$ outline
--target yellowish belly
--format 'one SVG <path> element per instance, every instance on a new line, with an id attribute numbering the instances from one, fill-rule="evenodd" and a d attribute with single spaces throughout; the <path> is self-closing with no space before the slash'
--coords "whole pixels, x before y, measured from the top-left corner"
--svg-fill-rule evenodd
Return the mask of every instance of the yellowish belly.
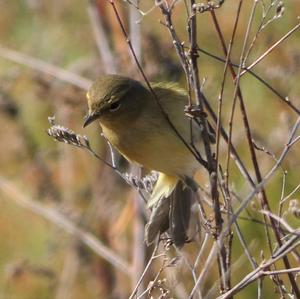
<path id="1" fill-rule="evenodd" d="M 128 160 L 132 162 L 135 162 L 149 169 L 158 171 L 166 174 L 179 176 L 184 175 L 191 176 L 197 167 L 197 161 L 185 146 L 179 138 L 172 133 L 168 133 L 164 132 L 163 136 L 158 132 L 154 132 L 146 134 L 141 134 L 133 129 L 125 133 L 123 132 L 118 134 L 102 125 L 103 133 L 117 150 Z M 139 135 L 144 137 L 136 137 Z"/>

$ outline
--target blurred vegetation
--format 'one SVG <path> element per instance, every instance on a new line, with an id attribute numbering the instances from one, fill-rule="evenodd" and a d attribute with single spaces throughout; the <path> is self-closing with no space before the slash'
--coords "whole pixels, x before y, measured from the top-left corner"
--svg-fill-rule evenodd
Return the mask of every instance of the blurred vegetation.
<path id="1" fill-rule="evenodd" d="M 51 76 L 12 62 L 0 57 L 0 160 L 1 178 L 9 181 L 16 190 L 48 207 L 54 207 L 64 215 L 96 236 L 126 260 L 134 259 L 132 248 L 138 212 L 132 197 L 136 194 L 110 170 L 82 150 L 56 143 L 47 136 L 48 116 L 55 115 L 58 122 L 80 133 L 88 135 L 94 146 L 102 156 L 109 158 L 105 144 L 99 136 L 99 128 L 82 129 L 83 117 L 86 111 L 85 91 Z M 51 223 L 29 210 L 15 204 L 8 194 L 0 190 L 0 298 L 6 299 L 127 298 L 132 288 L 130 279 L 97 256 L 79 241 Z M 87 10 L 88 2 L 76 0 L 52 1 L 22 0 L 0 1 L 0 46 L 9 48 L 79 74 L 91 80 L 105 72 L 104 63 L 99 56 Z M 254 139 L 278 156 L 297 116 L 273 94 L 255 79 L 247 75 L 241 80 Z M 141 19 L 143 68 L 151 81 L 178 81 L 185 87 L 185 79 L 167 30 L 160 22 L 162 17 L 157 7 Z M 265 79 L 284 95 L 288 95 L 296 106 L 300 108 L 300 36 L 298 30 L 256 67 L 255 72 Z M 109 43 L 114 49 L 113 55 L 119 73 L 141 79 L 137 68 L 132 64 L 126 43 L 106 1 L 98 0 L 98 9 L 109 37 Z M 297 22 L 296 18 L 300 13 L 300 1 L 294 0 L 286 3 L 284 16 L 269 25 L 259 38 L 248 61 L 253 61 L 290 29 Z M 203 91 L 216 109 L 224 64 L 200 53 L 199 61 L 201 78 L 206 78 Z M 217 38 L 209 13 L 199 16 L 199 47 L 222 57 L 221 45 Z M 261 250 L 265 249 L 264 231 L 262 225 L 240 220 L 240 224 L 255 257 L 260 260 Z M 285 188 L 286 195 L 299 184 L 300 163 L 299 156 L 300 147 L 296 145 L 282 165 L 288 170 Z M 236 0 L 228 0 L 216 13 L 228 42 L 230 38 L 236 9 Z M 241 114 L 236 113 L 233 139 L 247 166 L 252 169 L 241 120 Z M 252 1 L 248 0 L 245 4 L 233 51 L 232 60 L 238 62 Z M 278 172 L 267 189 L 272 208 L 276 211 L 282 188 L 282 172 Z M 179 2 L 175 9 L 174 22 L 180 37 L 186 41 L 184 3 Z M 251 270 L 242 257 L 233 268 L 233 285 Z M 247 194 L 248 188 L 237 170 L 232 163 L 232 181 L 239 194 Z M 233 91 L 232 83 L 227 80 L 224 98 L 229 104 L 224 106 L 224 124 L 228 122 Z M 262 173 L 266 173 L 275 162 L 266 153 L 258 153 Z M 279 298 L 269 280 L 264 280 L 264 298 Z M 254 283 L 235 298 L 256 298 Z M 171 273 L 169 289 L 181 277 L 190 276 L 185 269 L 182 273 Z M 118 6 L 125 21 L 129 8 L 127 2 L 119 2 Z M 234 256 L 243 255 L 242 247 L 234 239 L 233 244 Z M 141 8 L 146 11 L 152 7 L 152 1 L 142 1 Z M 299 226 L 299 219 L 287 215 L 291 225 Z M 211 273 L 211 278 L 206 287 L 212 287 L 218 273 Z M 254 215 L 258 216 L 255 200 L 250 208 Z M 259 24 L 261 11 L 255 16 L 255 26 Z M 193 252 L 193 245 L 187 245 L 185 250 Z M 222 152 L 226 153 L 226 146 L 222 143 Z M 299 190 L 292 197 L 299 198 Z M 200 171 L 199 178 L 205 177 Z"/>

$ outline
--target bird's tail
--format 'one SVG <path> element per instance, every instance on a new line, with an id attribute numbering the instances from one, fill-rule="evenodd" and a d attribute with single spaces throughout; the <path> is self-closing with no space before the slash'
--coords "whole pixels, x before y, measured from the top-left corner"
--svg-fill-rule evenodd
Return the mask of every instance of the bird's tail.
<path id="1" fill-rule="evenodd" d="M 148 202 L 148 207 L 151 208 L 155 206 L 162 198 L 168 198 L 172 193 L 176 186 L 179 181 L 179 177 L 167 175 L 163 173 L 160 173 L 157 181 L 153 190 L 150 198 Z"/>
<path id="2" fill-rule="evenodd" d="M 182 247 L 187 239 L 187 231 L 189 224 L 191 209 L 193 190 L 185 184 L 182 180 L 177 177 L 168 176 L 161 173 L 152 194 L 149 204 L 152 208 L 152 212 L 149 221 L 146 226 L 145 233 L 145 240 L 148 245 L 152 243 L 158 235 L 168 230 L 169 237 L 177 247 Z"/>

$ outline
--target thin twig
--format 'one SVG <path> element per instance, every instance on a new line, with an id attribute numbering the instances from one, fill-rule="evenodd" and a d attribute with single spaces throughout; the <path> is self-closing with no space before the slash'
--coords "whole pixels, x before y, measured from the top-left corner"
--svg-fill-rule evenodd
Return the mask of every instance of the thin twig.
<path id="1" fill-rule="evenodd" d="M 99 256 L 104 259 L 108 262 L 127 275 L 132 275 L 131 270 L 130 264 L 107 247 L 98 239 L 94 235 L 87 231 L 80 228 L 75 224 L 63 215 L 53 208 L 47 207 L 34 200 L 31 199 L 24 194 L 24 191 L 19 190 L 15 185 L 11 183 L 5 178 L 1 177 L 0 180 L 0 187 L 2 191 L 6 196 L 3 196 L 4 199 L 11 199 L 21 206 L 39 215 L 48 220 L 54 224 L 62 228 L 67 232 L 75 236 L 92 250 Z"/>
<path id="2" fill-rule="evenodd" d="M 163 255 L 157 255 L 157 253 L 159 245 L 159 241 L 158 240 L 153 250 L 150 258 L 146 266 L 145 266 L 144 270 L 136 284 L 130 296 L 129 295 L 129 299 L 133 299 L 136 296 L 138 289 L 142 282 L 145 276 L 148 271 L 154 260 L 162 256 Z"/>
<path id="3" fill-rule="evenodd" d="M 289 137 L 288 141 L 281 154 L 278 160 L 268 173 L 260 183 L 256 185 L 255 189 L 250 192 L 245 198 L 240 205 L 235 214 L 231 216 L 225 228 L 225 225 L 218 241 L 215 242 L 211 248 L 208 256 L 201 272 L 190 294 L 189 299 L 192 299 L 194 294 L 198 287 L 202 285 L 205 278 L 209 272 L 211 267 L 212 267 L 213 263 L 217 256 L 216 256 L 221 244 L 224 242 L 224 237 L 227 236 L 228 231 L 249 203 L 252 198 L 259 192 L 263 186 L 266 186 L 275 173 L 278 168 L 289 151 L 291 144 L 295 144 L 293 142 L 296 132 L 300 125 L 300 116 L 294 125 Z M 286 243 L 281 246 L 281 249 L 286 247 L 287 245 Z"/>
<path id="4" fill-rule="evenodd" d="M 152 87 L 144 72 L 142 67 L 136 55 L 131 42 L 129 35 L 128 35 L 123 23 L 121 19 L 115 4 L 114 0 L 107 0 L 111 5 L 113 9 L 118 22 L 120 26 L 122 32 L 125 38 L 138 68 L 149 89 L 161 112 L 173 131 L 174 131 L 177 136 L 186 147 L 196 159 L 199 163 L 205 167 L 207 167 L 207 162 L 203 160 L 199 154 L 199 153 L 195 152 L 194 149 L 193 149 L 179 132 L 172 122 L 167 113 L 163 108 L 158 97 Z"/>
<path id="5" fill-rule="evenodd" d="M 296 25 L 287 33 L 280 39 L 267 50 L 258 58 L 250 65 L 248 67 L 244 67 L 245 69 L 241 72 L 239 76 L 243 76 L 246 72 L 250 70 L 262 60 L 268 55 L 275 49 L 277 48 L 279 44 L 280 44 L 284 41 L 297 30 L 300 28 L 300 23 L 299 23 Z M 288 101 L 288 99 L 285 100 Z"/>
<path id="6" fill-rule="evenodd" d="M 111 48 L 109 45 L 107 36 L 105 32 L 95 0 L 89 0 L 88 9 L 87 7 L 89 17 L 90 19 L 92 30 L 93 31 L 95 40 L 103 66 L 104 66 L 105 72 L 109 73 L 113 73 L 112 74 L 117 72 L 116 60 L 114 56 Z"/>
<path id="7" fill-rule="evenodd" d="M 300 240 L 296 244 L 297 236 L 295 236 L 289 240 L 289 246 L 285 246 L 279 250 L 268 260 L 264 262 L 256 269 L 245 276 L 239 283 L 226 293 L 216 299 L 226 299 L 231 297 L 245 287 L 263 276 L 268 275 L 289 274 L 293 275 L 292 272 L 299 272 L 300 267 L 281 270 L 271 271 L 267 271 L 264 269 L 269 269 L 269 267 L 273 265 L 277 260 L 285 256 L 295 248 L 300 245 Z"/>
<path id="8" fill-rule="evenodd" d="M 257 2 L 254 2 L 246 33 L 240 61 L 240 67 L 236 76 L 235 72 L 232 66 L 230 67 L 233 76 L 236 80 L 235 84 L 234 99 L 231 117 L 230 124 L 232 124 L 235 104 L 235 99 L 238 97 L 244 125 L 251 156 L 251 158 L 254 168 L 256 176 L 258 182 L 262 182 L 262 178 L 255 151 L 252 141 L 252 136 L 243 98 L 242 93 L 239 86 L 240 78 L 239 74 L 241 74 L 241 67 L 244 63 L 244 55 L 248 38 L 254 15 Z M 218 33 L 221 41 L 224 52 L 226 55 L 227 50 L 225 45 L 223 36 L 219 27 L 216 16 L 213 10 L 211 13 Z M 261 203 L 264 210 L 270 210 L 270 208 L 264 188 L 261 188 Z M 272 218 L 269 218 L 277 243 L 281 246 L 280 234 Z M 296 295 L 300 297 L 300 292 L 295 281 L 293 276 L 290 274 L 288 274 L 291 284 Z M 268 228 L 269 227 L 265 226 L 269 247 L 272 251 L 271 240 L 269 234 Z M 286 268 L 290 268 L 290 264 L 288 258 L 284 256 L 284 263 Z M 227 161 L 227 168 L 228 170 L 229 159 L 229 155 Z M 231 140 L 230 135 L 231 130 L 230 128 L 229 136 L 229 140 Z"/>
<path id="9" fill-rule="evenodd" d="M 265 211 L 261 210 L 260 212 L 267 215 L 267 216 L 272 218 L 283 226 L 284 226 L 285 230 L 287 230 L 289 233 L 297 235 L 300 237 L 300 228 L 296 229 L 294 229 L 285 221 L 280 217 L 268 211 Z"/>
<path id="10" fill-rule="evenodd" d="M 249 74 L 259 81 L 273 93 L 284 103 L 288 105 L 291 109 L 299 115 L 300 115 L 300 110 L 291 102 L 290 98 L 288 102 L 287 100 L 287 96 L 282 95 L 280 92 L 264 79 L 251 70 L 247 70 L 247 74 Z M 222 58 L 207 51 L 202 48 L 198 47 L 198 51 L 216 60 L 221 62 L 226 63 L 226 59 Z M 239 65 L 239 64 L 234 63 L 230 61 L 229 60 L 229 64 L 238 69 Z M 246 67 L 242 66 L 242 70 L 246 70 Z"/>
<path id="11" fill-rule="evenodd" d="M 45 73 L 54 77 L 58 79 L 69 83 L 82 89 L 87 90 L 93 82 L 74 73 L 58 67 L 39 59 L 30 56 L 11 49 L 6 48 L 0 45 L 0 56 L 4 58 L 12 61 L 19 64 L 24 65 L 38 71 Z"/>

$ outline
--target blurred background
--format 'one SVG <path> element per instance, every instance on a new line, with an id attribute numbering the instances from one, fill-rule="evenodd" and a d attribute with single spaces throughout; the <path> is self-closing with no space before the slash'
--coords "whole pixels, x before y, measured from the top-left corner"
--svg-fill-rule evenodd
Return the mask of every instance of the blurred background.
<path id="1" fill-rule="evenodd" d="M 47 135 L 48 116 L 55 116 L 58 123 L 79 133 L 88 135 L 94 149 L 109 161 L 110 154 L 97 126 L 82 130 L 83 118 L 86 112 L 85 90 L 93 80 L 103 73 L 119 73 L 142 80 L 128 49 L 126 41 L 108 1 L 54 0 L 50 1 L 34 0 L 0 0 L 0 238 L 0 299 L 127 298 L 135 285 L 149 253 L 143 243 L 144 220 L 137 194 L 112 171 L 83 150 L 56 142 Z M 140 1 L 144 16 L 132 5 L 124 1 L 116 3 L 147 76 L 152 81 L 175 81 L 185 87 L 185 78 L 168 32 L 163 23 L 163 17 L 152 1 Z M 273 93 L 253 77 L 247 75 L 241 80 L 251 127 L 256 141 L 278 157 L 297 115 Z M 300 108 L 300 35 L 299 29 L 253 70 Z M 296 24 L 300 9 L 299 0 L 286 1 L 284 15 L 270 23 L 260 35 L 249 57 L 249 65 Z M 299 145 L 295 145 L 281 167 L 287 171 L 283 186 L 283 171 L 279 171 L 269 185 L 267 191 L 272 206 L 276 212 L 283 188 L 286 196 L 300 183 Z M 199 64 L 201 80 L 205 80 L 203 90 L 213 107 L 217 107 L 224 63 L 200 53 Z M 131 266 L 132 272 L 126 273 L 102 258 L 74 234 L 74 226 L 92 234 Z M 206 13 L 198 17 L 198 43 L 201 48 L 220 57 L 224 57 L 210 14 Z M 241 220 L 241 226 L 254 256 L 260 261 L 267 246 L 262 225 Z M 191 287 L 190 274 L 183 265 L 178 265 L 178 269 L 169 270 L 167 284 L 170 289 L 180 281 L 182 286 L 174 289 L 174 298 L 185 298 Z M 228 0 L 216 13 L 227 43 L 230 39 L 236 12 L 237 0 Z M 253 1 L 247 0 L 244 4 L 232 55 L 232 61 L 238 62 Z M 233 140 L 246 165 L 252 169 L 240 113 L 236 112 Z M 175 7 L 173 20 L 180 38 L 187 41 L 185 3 L 179 0 Z M 237 264 L 233 274 L 233 283 L 238 282 L 250 269 L 243 259 L 237 260 L 243 253 L 241 246 L 234 240 L 233 255 Z M 232 162 L 231 184 L 240 196 L 246 195 L 249 188 Z M 224 98 L 224 124 L 228 124 L 233 92 L 232 80 L 227 80 Z M 264 175 L 275 161 L 263 151 L 257 155 Z M 251 285 L 235 298 L 254 298 L 256 285 Z M 289 224 L 299 227 L 299 220 L 288 211 L 288 200 L 284 207 Z M 262 19 L 262 4 L 254 15 L 253 36 Z M 278 298 L 270 281 L 266 280 L 264 292 Z M 216 268 L 207 281 L 207 290 L 214 284 L 217 275 Z M 185 247 L 187 256 L 194 254 L 193 244 Z M 148 277 L 148 283 L 157 272 L 155 265 Z M 226 159 L 226 146 L 222 143 L 222 159 Z M 253 215 L 259 214 L 253 201 Z M 300 198 L 297 190 L 290 199 Z M 277 13 L 272 9 L 269 19 Z M 122 161 L 121 166 L 124 170 L 128 167 Z M 205 175 L 198 173 L 199 179 Z"/>

